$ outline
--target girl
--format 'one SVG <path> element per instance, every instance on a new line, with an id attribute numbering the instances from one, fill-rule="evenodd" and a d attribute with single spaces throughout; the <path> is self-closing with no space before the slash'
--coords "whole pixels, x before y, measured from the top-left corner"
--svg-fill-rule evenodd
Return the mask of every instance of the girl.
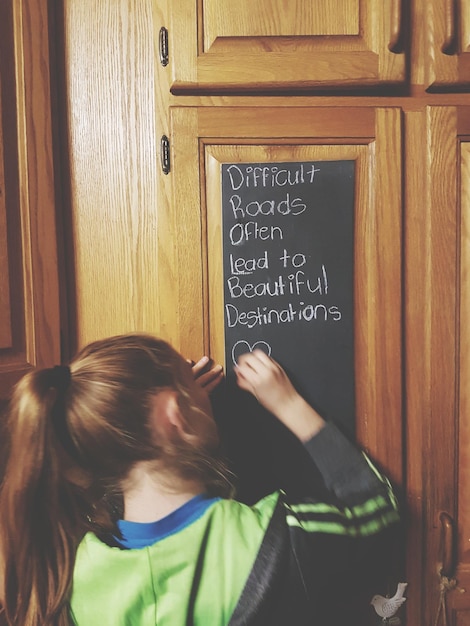
<path id="1" fill-rule="evenodd" d="M 99 340 L 84 348 L 69 366 L 32 371 L 21 380 L 14 391 L 8 418 L 9 454 L 0 496 L 1 555 L 3 620 L 10 626 L 201 626 L 338 624 L 331 608 L 322 606 L 323 592 L 317 581 L 325 575 L 330 589 L 364 538 L 377 537 L 398 519 L 395 502 L 388 483 L 363 455 L 301 398 L 279 365 L 260 351 L 241 356 L 236 372 L 239 387 L 252 395 L 302 442 L 321 473 L 330 494 L 328 502 L 317 502 L 313 496 L 297 503 L 278 490 L 250 507 L 231 498 L 230 474 L 220 456 L 218 435 L 206 389 L 215 386 L 220 376 L 220 367 L 205 371 L 203 361 L 196 366 L 197 381 L 188 363 L 167 343 L 142 333 Z M 328 563 L 318 562 L 325 544 L 329 549 Z"/>

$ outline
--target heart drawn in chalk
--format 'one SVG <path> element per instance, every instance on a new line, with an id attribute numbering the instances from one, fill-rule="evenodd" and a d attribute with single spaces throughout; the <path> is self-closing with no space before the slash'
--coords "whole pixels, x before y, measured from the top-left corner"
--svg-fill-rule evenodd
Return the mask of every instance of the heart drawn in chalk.
<path id="1" fill-rule="evenodd" d="M 271 346 L 266 342 L 261 340 L 257 341 L 252 344 L 245 340 L 239 340 L 233 345 L 232 352 L 232 360 L 234 365 L 236 365 L 239 357 L 243 354 L 247 352 L 252 352 L 256 349 L 259 349 L 266 353 L 269 356 L 271 356 Z"/>

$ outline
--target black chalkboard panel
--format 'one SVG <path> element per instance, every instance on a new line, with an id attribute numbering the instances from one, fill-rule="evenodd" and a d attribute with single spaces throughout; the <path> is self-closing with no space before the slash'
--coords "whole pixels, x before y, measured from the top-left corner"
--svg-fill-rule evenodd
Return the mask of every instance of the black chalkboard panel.
<path id="1" fill-rule="evenodd" d="M 332 419 L 350 433 L 354 434 L 353 254 L 354 210 L 354 160 L 332 161 L 222 164 L 223 259 L 224 277 L 224 315 L 226 370 L 229 382 L 233 372 L 233 365 L 241 353 L 259 347 L 280 362 L 304 397 L 327 419 Z"/>

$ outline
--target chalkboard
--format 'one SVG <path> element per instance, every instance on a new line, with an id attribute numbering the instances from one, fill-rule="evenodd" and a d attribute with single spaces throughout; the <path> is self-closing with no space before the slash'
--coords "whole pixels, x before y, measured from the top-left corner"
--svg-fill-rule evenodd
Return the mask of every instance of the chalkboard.
<path id="1" fill-rule="evenodd" d="M 227 377 L 233 377 L 233 367 L 241 353 L 258 348 L 269 354 L 282 365 L 304 397 L 327 419 L 332 419 L 350 433 L 354 434 L 354 322 L 353 318 L 354 188 L 354 160 L 337 161 L 222 164 L 222 202 L 225 352 Z"/>

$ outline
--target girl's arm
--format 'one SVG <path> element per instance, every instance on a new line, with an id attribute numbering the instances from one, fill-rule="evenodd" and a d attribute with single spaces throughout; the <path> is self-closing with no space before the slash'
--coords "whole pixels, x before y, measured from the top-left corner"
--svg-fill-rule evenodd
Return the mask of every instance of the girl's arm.
<path id="1" fill-rule="evenodd" d="M 259 402 L 297 436 L 302 443 L 319 470 L 329 491 L 335 496 L 340 507 L 353 507 L 352 511 L 341 511 L 340 516 L 345 516 L 344 521 L 348 527 L 348 532 L 366 534 L 380 530 L 381 526 L 397 520 L 396 502 L 388 480 L 378 471 L 364 453 L 354 445 L 331 423 L 327 423 L 297 392 L 281 366 L 263 352 L 256 350 L 240 357 L 236 370 L 238 386 L 253 394 Z M 368 520 L 369 525 L 361 526 L 357 519 L 354 528 L 349 524 L 350 519 L 363 516 Z M 379 520 L 377 526 L 372 523 L 371 516 L 373 510 Z M 336 526 L 340 532 L 344 532 L 338 518 Z M 323 507 L 315 505 L 315 509 L 321 512 Z M 333 513 L 328 509 L 328 516 Z"/>

